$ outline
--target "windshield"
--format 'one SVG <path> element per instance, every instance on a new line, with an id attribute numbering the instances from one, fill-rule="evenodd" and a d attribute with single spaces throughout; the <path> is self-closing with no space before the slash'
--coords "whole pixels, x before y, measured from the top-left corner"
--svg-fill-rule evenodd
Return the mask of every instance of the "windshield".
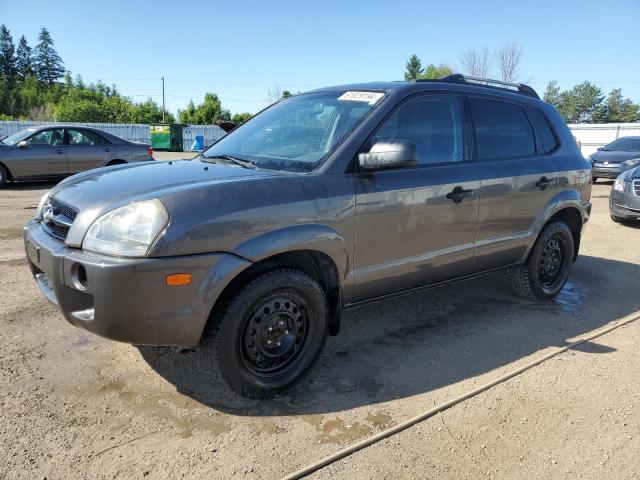
<path id="1" fill-rule="evenodd" d="M 306 172 L 314 170 L 372 109 L 384 96 L 383 92 L 360 91 L 333 91 L 298 95 L 281 101 L 267 109 L 221 139 L 202 154 L 207 158 L 232 158 L 250 162 L 260 168 Z"/>
<path id="2" fill-rule="evenodd" d="M 640 137 L 624 137 L 616 140 L 605 146 L 602 150 L 611 151 L 640 151 Z"/>
<path id="3" fill-rule="evenodd" d="M 33 128 L 29 128 L 21 131 L 9 136 L 2 140 L 3 143 L 7 145 L 14 145 L 28 137 L 37 130 Z"/>

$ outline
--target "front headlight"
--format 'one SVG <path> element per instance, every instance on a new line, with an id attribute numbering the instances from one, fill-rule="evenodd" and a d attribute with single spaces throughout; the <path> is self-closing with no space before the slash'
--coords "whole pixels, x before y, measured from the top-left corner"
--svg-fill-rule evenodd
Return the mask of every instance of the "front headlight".
<path id="1" fill-rule="evenodd" d="M 40 219 L 41 218 L 42 210 L 45 204 L 48 199 L 50 193 L 50 189 L 42 196 L 40 200 L 36 209 L 35 217 L 36 219 Z"/>
<path id="2" fill-rule="evenodd" d="M 82 248 L 86 250 L 109 255 L 128 257 L 142 257 L 146 255 L 150 247 L 169 222 L 169 215 L 163 204 L 158 199 L 133 203 L 116 209 L 101 216 L 91 226 L 84 237 Z"/>
<path id="3" fill-rule="evenodd" d="M 623 162 L 625 164 L 629 166 L 632 166 L 637 164 L 640 163 L 640 158 L 635 158 L 633 159 L 627 160 Z"/>
<path id="4" fill-rule="evenodd" d="M 620 191 L 622 192 L 624 191 L 625 175 L 621 175 L 616 178 L 614 185 L 614 190 Z"/>

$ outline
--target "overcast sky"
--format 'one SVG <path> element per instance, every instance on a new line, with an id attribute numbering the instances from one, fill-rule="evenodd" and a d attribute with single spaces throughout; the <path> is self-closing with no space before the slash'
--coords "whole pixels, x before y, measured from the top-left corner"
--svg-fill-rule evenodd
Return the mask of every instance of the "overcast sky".
<path id="1" fill-rule="evenodd" d="M 555 78 L 564 89 L 585 80 L 593 81 L 606 92 L 618 87 L 636 102 L 640 102 L 640 0 L 618 1 L 541 1 L 533 2 L 481 1 L 430 2 L 426 1 L 358 2 L 323 0 L 309 2 L 259 1 L 192 2 L 144 1 L 92 1 L 0 0 L 0 22 L 8 26 L 16 42 L 23 33 L 33 47 L 40 26 L 51 31 L 57 50 L 74 76 L 81 73 L 86 81 L 102 80 L 117 85 L 121 92 L 138 101 L 151 97 L 161 103 L 161 79 L 164 75 L 167 107 L 174 113 L 191 99 L 200 103 L 206 91 L 216 92 L 231 112 L 256 112 L 268 104 L 268 89 L 276 86 L 296 92 L 329 85 L 363 81 L 402 79 L 405 62 L 413 52 L 425 63 L 446 63 L 460 71 L 459 56 L 466 48 L 487 46 L 492 49 L 514 41 L 520 43 L 524 52 L 519 75 L 542 94 L 547 81 Z"/>

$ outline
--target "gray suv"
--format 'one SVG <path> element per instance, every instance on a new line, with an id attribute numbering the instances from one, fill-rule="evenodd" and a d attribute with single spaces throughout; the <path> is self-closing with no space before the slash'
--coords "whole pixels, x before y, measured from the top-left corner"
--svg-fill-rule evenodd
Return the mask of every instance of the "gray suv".
<path id="1" fill-rule="evenodd" d="M 564 286 L 578 252 L 582 229 L 590 214 L 591 170 L 556 109 L 544 103 L 530 87 L 454 75 L 437 81 L 372 83 L 325 88 L 279 101 L 227 135 L 195 159 L 108 167 L 72 176 L 43 196 L 35 218 L 25 226 L 25 247 L 36 283 L 48 299 L 57 304 L 69 322 L 104 337 L 133 344 L 193 347 L 204 341 L 215 343 L 219 357 L 215 366 L 233 389 L 246 397 L 264 397 L 287 388 L 306 371 L 318 355 L 328 335 L 338 334 L 343 310 L 365 302 L 495 270 L 507 269 L 517 293 L 536 300 L 552 300 Z"/>

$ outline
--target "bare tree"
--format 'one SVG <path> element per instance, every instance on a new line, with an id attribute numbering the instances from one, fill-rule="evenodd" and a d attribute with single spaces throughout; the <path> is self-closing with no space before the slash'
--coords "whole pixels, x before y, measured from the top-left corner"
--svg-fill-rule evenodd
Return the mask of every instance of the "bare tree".
<path id="1" fill-rule="evenodd" d="M 469 48 L 462 53 L 460 57 L 460 61 L 466 73 L 472 76 L 483 77 L 488 78 L 491 67 L 492 61 L 489 48 L 485 45 L 481 50 L 474 48 Z"/>
<path id="2" fill-rule="evenodd" d="M 502 46 L 496 53 L 496 60 L 498 65 L 498 69 L 502 80 L 508 82 L 513 82 L 517 79 L 519 74 L 518 70 L 522 54 L 522 47 L 516 42 Z"/>
<path id="3" fill-rule="evenodd" d="M 279 85 L 275 85 L 275 86 L 268 88 L 267 93 L 269 102 L 272 104 L 275 103 L 281 99 L 282 95 L 282 91 Z"/>

